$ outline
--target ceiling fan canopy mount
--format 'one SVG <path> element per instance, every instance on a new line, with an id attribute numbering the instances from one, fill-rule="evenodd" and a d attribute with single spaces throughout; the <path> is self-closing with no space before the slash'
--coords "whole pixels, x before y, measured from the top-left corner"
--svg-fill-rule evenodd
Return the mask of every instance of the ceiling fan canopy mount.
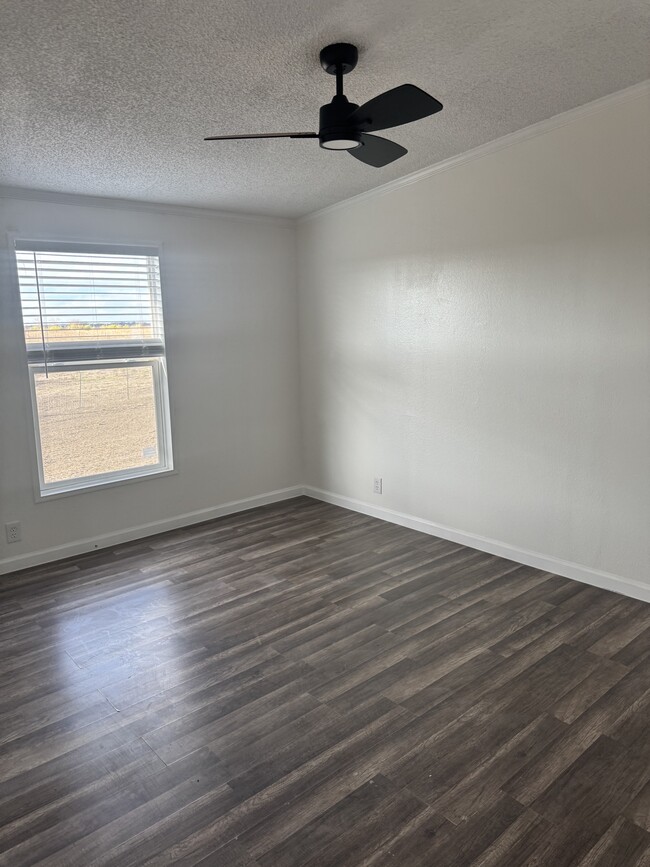
<path id="1" fill-rule="evenodd" d="M 321 66 L 329 74 L 336 76 L 336 93 L 331 102 L 320 107 L 319 132 L 268 133 L 216 136 L 206 137 L 205 141 L 271 138 L 317 138 L 321 147 L 328 150 L 347 150 L 357 159 L 373 167 L 381 167 L 406 154 L 407 150 L 400 145 L 371 133 L 418 120 L 439 112 L 443 107 L 440 102 L 414 85 L 406 84 L 389 90 L 360 106 L 350 102 L 343 93 L 343 77 L 356 67 L 358 60 L 358 49 L 350 43 L 335 43 L 322 49 L 320 53 Z"/>
<path id="2" fill-rule="evenodd" d="M 340 73 L 344 75 L 349 73 L 356 67 L 358 60 L 358 51 L 357 47 L 349 43 L 336 43 L 324 47 L 320 52 L 320 62 L 323 69 L 329 74 L 336 75 Z"/>

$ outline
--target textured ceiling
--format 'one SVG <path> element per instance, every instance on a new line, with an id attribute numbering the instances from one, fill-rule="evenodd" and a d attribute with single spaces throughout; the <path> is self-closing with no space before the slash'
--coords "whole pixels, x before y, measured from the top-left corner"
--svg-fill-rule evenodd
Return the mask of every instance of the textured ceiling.
<path id="1" fill-rule="evenodd" d="M 31 188 L 290 216 L 305 214 L 650 77 L 650 4 L 643 0 L 320 0 L 0 0 L 0 183 Z M 385 134 L 409 148 L 408 156 L 383 169 L 372 169 L 345 154 L 323 151 L 314 140 L 203 143 L 203 135 L 286 130 L 317 130 L 319 106 L 332 98 L 334 80 L 319 68 L 318 49 L 332 41 L 352 41 L 360 47 L 360 64 L 346 79 L 346 95 L 360 103 L 386 89 L 410 81 L 444 102 L 443 113 Z"/>

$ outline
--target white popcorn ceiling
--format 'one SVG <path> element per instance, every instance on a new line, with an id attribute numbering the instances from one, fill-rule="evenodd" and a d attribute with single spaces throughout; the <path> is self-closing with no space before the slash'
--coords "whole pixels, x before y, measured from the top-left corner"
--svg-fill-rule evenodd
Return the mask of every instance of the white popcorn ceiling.
<path id="1" fill-rule="evenodd" d="M 288 216 L 303 215 L 650 77 L 650 4 L 643 0 L 315 0 L 0 0 L 0 183 L 37 189 Z M 204 135 L 317 129 L 319 107 L 333 97 L 335 81 L 318 65 L 319 48 L 334 41 L 351 41 L 360 47 L 359 65 L 345 80 L 346 94 L 358 104 L 389 88 L 409 81 L 444 102 L 442 114 L 382 134 L 408 147 L 409 155 L 383 169 L 370 168 L 344 153 L 324 152 L 314 139 L 205 143 Z"/>

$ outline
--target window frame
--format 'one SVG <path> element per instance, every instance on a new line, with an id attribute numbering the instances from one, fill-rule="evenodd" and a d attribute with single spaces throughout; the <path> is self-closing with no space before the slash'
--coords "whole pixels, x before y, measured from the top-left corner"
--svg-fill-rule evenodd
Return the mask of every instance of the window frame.
<path id="1" fill-rule="evenodd" d="M 37 503 L 68 496 L 178 474 L 173 449 L 171 396 L 170 392 L 166 326 L 167 319 L 163 287 L 164 277 L 162 246 L 161 242 L 139 241 L 116 242 L 75 237 L 27 236 L 22 233 L 7 233 L 7 242 L 17 307 L 17 324 L 21 329 L 20 342 L 23 348 L 23 369 L 27 394 L 25 402 L 32 449 L 32 469 L 34 498 Z M 111 247 L 155 249 L 158 260 L 160 277 L 160 299 L 165 337 L 163 354 L 157 356 L 89 361 L 82 360 L 59 363 L 47 363 L 48 370 L 55 371 L 88 369 L 92 370 L 141 366 L 151 366 L 153 377 L 159 460 L 156 464 L 48 483 L 44 481 L 39 419 L 33 375 L 46 371 L 44 363 L 29 360 L 28 348 L 24 336 L 24 326 L 16 243 L 26 244 L 56 243 L 63 246 Z"/>

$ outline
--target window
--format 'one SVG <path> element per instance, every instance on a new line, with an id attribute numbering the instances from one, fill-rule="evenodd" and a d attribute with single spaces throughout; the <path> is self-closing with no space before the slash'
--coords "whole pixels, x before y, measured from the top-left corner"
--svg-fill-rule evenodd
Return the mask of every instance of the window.
<path id="1" fill-rule="evenodd" d="M 43 496 L 159 473 L 173 469 L 158 251 L 154 248 L 16 241 L 16 257 L 36 435 L 40 489 Z"/>

